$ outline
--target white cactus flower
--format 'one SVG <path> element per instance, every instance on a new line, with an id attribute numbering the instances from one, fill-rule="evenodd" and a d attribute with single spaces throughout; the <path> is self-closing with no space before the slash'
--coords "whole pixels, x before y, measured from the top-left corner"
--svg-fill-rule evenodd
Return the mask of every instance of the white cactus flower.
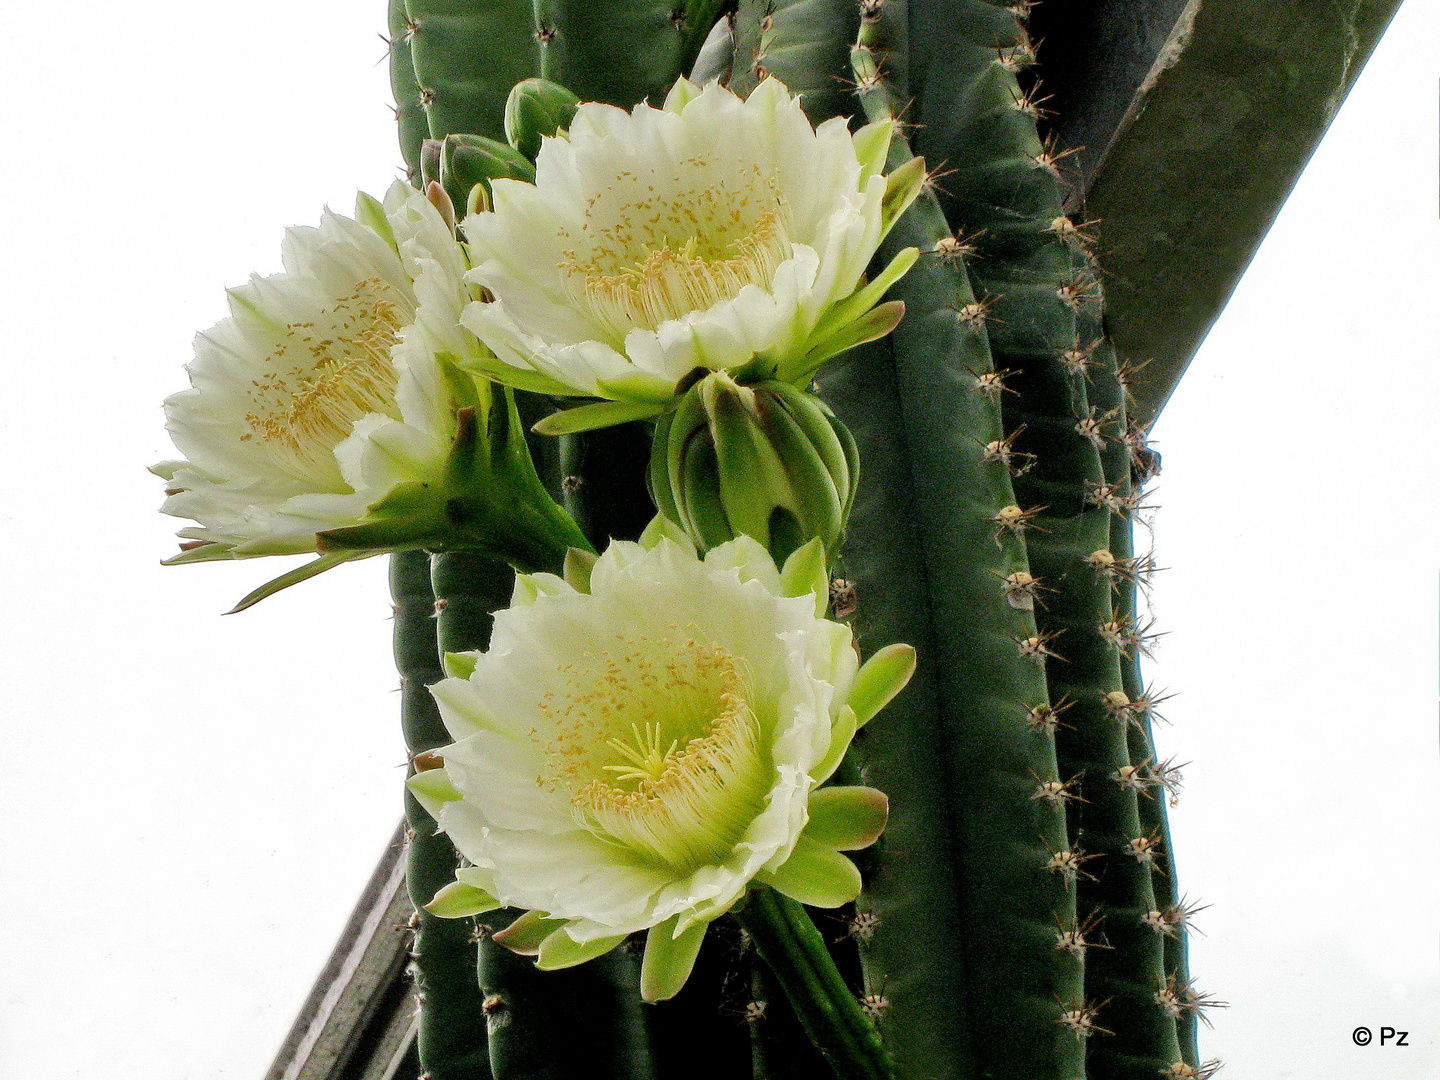
<path id="1" fill-rule="evenodd" d="M 812 129 L 798 101 L 772 77 L 743 99 L 715 82 L 702 89 L 680 79 L 661 110 L 642 103 L 629 113 L 606 104 L 582 103 L 565 135 L 545 140 L 537 158 L 535 184 L 500 179 L 493 183 L 493 209 L 469 216 L 463 225 L 474 265 L 469 277 L 494 299 L 468 305 L 463 322 L 496 353 L 483 370 L 499 381 L 548 393 L 597 397 L 608 401 L 561 414 L 541 430 L 574 430 L 659 413 L 694 369 L 727 370 L 757 379 L 804 380 L 825 358 L 891 330 L 904 310 L 897 302 L 875 307 L 882 294 L 915 260 L 908 248 L 868 289 L 861 281 L 866 267 L 892 222 L 914 197 L 924 172 L 917 160 L 888 178 L 880 174 L 890 142 L 890 124 L 871 125 L 852 135 L 841 117 Z"/>
<path id="2" fill-rule="evenodd" d="M 282 251 L 285 271 L 229 290 L 231 315 L 195 338 L 195 357 L 188 369 L 192 386 L 165 401 L 168 431 L 185 458 L 152 467 L 168 482 L 163 512 L 199 523 L 179 531 L 190 549 L 170 562 L 315 551 L 317 532 L 355 525 L 375 502 L 403 482 L 437 475 L 455 436 L 454 402 L 436 354 L 463 359 L 481 348 L 457 323 L 467 296 L 465 256 L 444 219 L 423 195 L 397 182 L 381 204 L 362 193 L 354 220 L 326 210 L 318 226 L 287 229 Z"/>
<path id="3" fill-rule="evenodd" d="M 571 966 L 607 951 L 635 931 L 648 930 L 641 989 L 648 1001 L 670 997 L 684 984 L 709 922 L 735 906 L 754 883 L 767 884 L 805 903 L 833 907 L 855 899 L 861 882 L 854 864 L 838 852 L 868 846 L 884 827 L 887 803 L 881 792 L 861 787 L 817 787 L 835 771 L 856 730 L 903 686 L 913 668 L 913 649 L 892 645 L 860 669 L 848 627 L 823 618 L 827 581 L 818 540 L 797 552 L 780 572 L 757 541 L 742 536 L 699 557 L 684 534 L 659 519 L 639 544 L 616 542 L 587 571 L 519 577 L 511 607 L 497 614 L 489 651 L 447 657 L 451 677 L 431 687 L 454 743 L 436 751 L 444 767 L 415 773 L 409 785 L 469 863 L 429 906 L 437 914 L 459 917 L 507 905 L 527 911 L 495 940 L 537 957 L 541 969 Z"/>

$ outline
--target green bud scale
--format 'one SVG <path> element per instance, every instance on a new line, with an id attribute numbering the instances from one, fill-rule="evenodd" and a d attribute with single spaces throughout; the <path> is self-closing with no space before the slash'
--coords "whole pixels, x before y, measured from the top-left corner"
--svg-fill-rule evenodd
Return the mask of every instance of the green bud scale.
<path id="1" fill-rule="evenodd" d="M 852 504 L 859 461 L 849 432 L 818 398 L 776 380 L 741 386 L 723 371 L 706 375 L 687 390 L 675 410 L 664 415 L 656 425 L 649 474 L 650 492 L 660 512 L 683 528 L 703 551 L 745 534 L 765 545 L 779 564 L 810 540 L 818 537 L 831 556 L 838 548 Z"/>
<path id="2" fill-rule="evenodd" d="M 504 119 L 505 132 L 510 145 L 532 162 L 539 151 L 542 138 L 551 137 L 567 129 L 579 105 L 579 99 L 567 88 L 545 79 L 533 78 L 517 84 L 506 101 Z"/>

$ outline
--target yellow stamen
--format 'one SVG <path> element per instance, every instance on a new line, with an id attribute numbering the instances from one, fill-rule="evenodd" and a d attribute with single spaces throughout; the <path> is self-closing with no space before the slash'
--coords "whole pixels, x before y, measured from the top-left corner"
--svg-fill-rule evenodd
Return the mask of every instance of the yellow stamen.
<path id="1" fill-rule="evenodd" d="M 784 202 L 775 179 L 754 166 L 739 175 L 716 176 L 712 163 L 701 157 L 682 161 L 665 184 L 622 171 L 606 190 L 591 197 L 585 209 L 585 222 L 573 248 L 567 249 L 559 268 L 572 279 L 576 297 L 619 340 L 632 328 L 654 329 L 662 323 L 733 297 L 746 285 L 769 286 L 777 268 L 791 255 Z"/>
<path id="2" fill-rule="evenodd" d="M 381 413 L 399 419 L 395 398 L 397 376 L 389 354 L 407 320 L 404 300 L 383 280 L 373 278 L 357 283 L 352 293 L 339 299 L 314 320 L 289 324 L 266 362 L 264 375 L 252 381 L 249 393 L 253 408 L 243 417 L 249 430 L 240 440 L 259 440 L 283 469 L 305 479 L 334 473 L 333 447 L 350 435 L 354 422 L 369 413 Z"/>
<path id="3" fill-rule="evenodd" d="M 573 689 L 561 699 L 547 698 L 540 709 L 555 721 L 545 748 L 550 767 L 540 786 L 566 792 L 578 823 L 599 836 L 623 845 L 647 860 L 686 870 L 724 858 L 762 807 L 768 789 L 766 755 L 760 721 L 746 699 L 746 683 L 736 659 L 719 645 L 702 645 L 692 639 L 676 642 L 620 638 L 627 647 L 619 656 L 606 652 L 564 669 Z"/>

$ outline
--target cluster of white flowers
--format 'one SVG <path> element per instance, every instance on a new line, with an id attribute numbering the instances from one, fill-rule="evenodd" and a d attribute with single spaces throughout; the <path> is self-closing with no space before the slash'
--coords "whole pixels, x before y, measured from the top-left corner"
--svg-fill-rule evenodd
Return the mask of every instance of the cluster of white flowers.
<path id="1" fill-rule="evenodd" d="M 544 139 L 533 182 L 493 180 L 493 208 L 465 219 L 463 245 L 426 196 L 397 183 L 381 204 L 360 195 L 355 220 L 327 212 L 318 229 L 292 228 L 283 248 L 286 271 L 229 291 L 232 315 L 198 337 L 189 388 L 166 401 L 168 428 L 185 459 L 154 466 L 170 485 L 164 512 L 200 523 L 180 531 L 188 549 L 173 562 L 315 551 L 317 534 L 356 525 L 398 484 L 434 482 L 443 474 L 454 433 L 459 369 L 472 373 L 465 393 L 486 396 L 491 379 L 522 389 L 607 400 L 557 414 L 547 429 L 561 431 L 658 415 L 695 371 L 728 370 L 744 378 L 801 382 L 828 356 L 892 329 L 903 308 L 879 302 L 886 287 L 914 261 L 905 251 L 874 282 L 862 283 L 864 270 L 889 226 L 915 193 L 915 169 L 901 183 L 880 174 L 891 136 L 885 123 L 850 134 L 842 118 L 811 128 L 797 100 L 771 78 L 743 100 L 715 83 L 702 90 L 681 79 L 661 109 L 582 104 L 564 137 Z"/>
<path id="2" fill-rule="evenodd" d="M 868 284 L 863 274 L 885 232 L 916 193 L 917 168 L 882 175 L 891 128 L 876 124 L 851 134 L 842 118 L 813 129 L 786 88 L 770 79 L 743 100 L 715 83 L 703 89 L 681 80 L 660 109 L 581 104 L 565 134 L 543 140 L 532 183 L 495 178 L 459 242 L 432 198 L 397 183 L 381 204 L 362 194 L 354 219 L 327 212 L 318 229 L 290 229 L 283 248 L 286 271 L 230 291 L 231 316 L 197 338 L 190 388 L 165 402 L 169 428 L 185 459 L 154 467 L 170 484 L 164 512 L 197 521 L 177 562 L 326 550 L 328 534 L 356 529 L 413 490 L 452 483 L 469 413 L 511 388 L 602 400 L 557 414 L 551 432 L 659 415 L 705 372 L 795 386 L 834 353 L 890 331 L 903 310 L 881 296 L 915 258 L 905 251 Z M 848 627 L 826 619 L 826 549 L 815 539 L 777 568 L 763 544 L 744 534 L 705 553 L 660 517 L 640 544 L 614 543 L 594 561 L 572 557 L 570 577 L 520 575 L 511 608 L 497 614 L 489 652 L 448 657 L 451 677 L 432 688 L 454 741 L 410 785 L 469 863 L 430 906 L 439 915 L 464 916 L 504 906 L 527 912 L 495 939 L 537 957 L 542 969 L 574 965 L 648 930 L 641 988 L 650 1001 L 672 996 L 686 979 L 708 923 L 734 907 L 757 882 L 809 904 L 834 907 L 856 898 L 861 878 L 844 851 L 871 844 L 886 823 L 886 796 L 868 787 L 821 786 L 837 768 L 855 732 L 910 678 L 914 650 L 892 645 L 860 669 Z"/>

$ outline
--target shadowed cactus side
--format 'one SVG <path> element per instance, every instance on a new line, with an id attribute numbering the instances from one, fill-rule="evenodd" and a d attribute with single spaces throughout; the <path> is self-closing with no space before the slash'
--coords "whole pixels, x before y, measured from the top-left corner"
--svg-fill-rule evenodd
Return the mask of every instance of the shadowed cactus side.
<path id="1" fill-rule="evenodd" d="M 876 269 L 906 246 L 922 251 L 920 262 L 888 295 L 906 302 L 907 316 L 892 337 L 857 348 L 818 373 L 819 393 L 853 434 L 861 463 L 834 592 L 865 653 L 897 640 L 915 644 L 922 662 L 911 688 L 855 743 L 847 770 L 892 795 L 891 823 L 877 850 L 862 861 L 867 883 L 849 932 L 824 932 L 841 955 L 859 945 L 865 984 L 849 987 L 882 1039 L 872 1047 L 859 1027 L 856 1074 L 918 1080 L 1111 1080 L 1202 1075 L 1165 819 L 1165 773 L 1156 763 L 1141 686 L 1131 527 L 1135 439 L 1126 429 L 1123 379 L 1104 340 L 1097 278 L 1061 198 L 1059 155 L 1037 135 L 1038 107 L 1014 77 L 1035 55 L 1013 10 L 979 0 L 743 0 L 716 35 L 719 3 L 517 4 L 492 0 L 393 0 L 389 22 L 402 149 L 418 179 L 422 139 L 462 133 L 504 141 L 510 87 L 538 76 L 622 108 L 658 97 L 697 57 L 742 93 L 772 74 L 800 92 L 813 123 L 838 115 L 897 119 L 935 176 L 879 253 Z M 732 940 L 708 943 L 693 981 L 676 1001 L 640 1008 L 632 957 L 621 951 L 565 972 L 542 972 L 485 939 L 481 930 L 479 997 L 422 1003 L 423 1067 L 435 1077 L 610 1076 L 815 1076 L 823 1066 L 783 1007 L 768 1021 L 751 984 L 774 996 L 774 979 Z M 652 512 L 645 485 L 651 435 L 635 424 L 564 438 L 549 477 L 595 546 L 637 534 Z M 408 649 L 474 649 L 484 643 L 487 612 L 508 599 L 504 572 L 462 552 L 434 558 L 438 620 L 407 622 Z M 583 1052 L 568 1043 L 576 1010 L 588 1014 Z M 396 573 L 419 573 L 414 554 L 397 557 Z M 892 169 L 910 156 L 903 137 L 892 146 Z M 482 1064 L 475 1062 L 476 1031 L 488 1032 Z"/>

